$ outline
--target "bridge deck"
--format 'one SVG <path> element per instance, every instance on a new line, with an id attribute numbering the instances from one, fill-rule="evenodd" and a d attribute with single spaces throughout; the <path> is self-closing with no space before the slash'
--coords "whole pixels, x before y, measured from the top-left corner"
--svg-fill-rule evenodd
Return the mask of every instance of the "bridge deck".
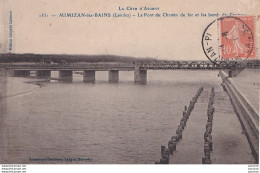
<path id="1" fill-rule="evenodd" d="M 134 63 L 82 63 L 60 64 L 50 64 L 32 63 L 28 64 L 14 63 L 10 63 L 0 64 L 0 68 L 4 68 L 18 70 L 54 70 L 52 71 L 59 70 L 79 70 L 77 71 L 85 70 L 89 70 L 106 71 L 110 70 L 129 71 L 134 70 L 135 67 L 137 67 L 141 70 L 197 70 L 210 70 L 227 69 L 231 69 L 242 68 L 243 64 L 235 61 L 229 61 L 218 64 L 213 63 L 209 61 L 138 61 Z"/>
<path id="2" fill-rule="evenodd" d="M 80 71 L 87 70 L 106 71 L 110 70 L 129 71 L 133 71 L 134 69 L 134 68 L 133 64 L 97 64 L 93 63 L 91 64 L 61 64 L 63 65 L 55 64 L 0 64 L 0 68 L 4 68 L 18 70 L 53 70 L 51 71 L 67 70 Z"/>

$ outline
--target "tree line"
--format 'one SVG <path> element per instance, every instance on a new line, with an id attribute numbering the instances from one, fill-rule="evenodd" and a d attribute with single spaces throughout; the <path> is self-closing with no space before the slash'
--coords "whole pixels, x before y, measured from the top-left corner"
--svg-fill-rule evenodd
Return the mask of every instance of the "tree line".
<path id="1" fill-rule="evenodd" d="M 55 54 L 16 54 L 9 53 L 5 54 L 0 54 L 0 63 L 24 62 L 36 62 L 49 61 L 55 63 L 59 63 L 63 61 L 65 61 L 69 63 L 84 62 L 96 63 L 99 62 L 117 62 L 132 63 L 137 60 L 156 60 L 153 58 L 148 58 L 150 57 L 144 58 L 138 58 L 126 56 L 106 55 L 75 55 Z"/>

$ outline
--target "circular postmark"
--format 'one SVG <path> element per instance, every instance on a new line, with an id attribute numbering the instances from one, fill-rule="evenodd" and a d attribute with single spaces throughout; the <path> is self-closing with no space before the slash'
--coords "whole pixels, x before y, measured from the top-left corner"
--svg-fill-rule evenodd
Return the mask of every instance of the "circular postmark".
<path id="1" fill-rule="evenodd" d="M 210 23 L 205 29 L 202 36 L 202 42 L 201 40 L 203 50 L 208 59 L 212 62 L 217 65 L 225 64 L 230 61 L 235 62 L 255 57 L 254 34 L 254 16 L 246 16 L 238 17 L 228 16 L 226 17 L 222 17 L 215 20 Z"/>

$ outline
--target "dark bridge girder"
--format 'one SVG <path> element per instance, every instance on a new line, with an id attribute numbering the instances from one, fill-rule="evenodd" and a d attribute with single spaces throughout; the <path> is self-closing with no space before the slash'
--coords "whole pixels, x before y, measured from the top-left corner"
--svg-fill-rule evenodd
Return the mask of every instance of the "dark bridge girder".
<path id="1" fill-rule="evenodd" d="M 164 70 L 169 69 L 173 70 L 182 69 L 204 70 L 208 70 L 223 69 L 238 69 L 243 68 L 244 65 L 241 63 L 236 62 L 238 61 L 228 61 L 217 64 L 213 63 L 209 61 L 137 61 L 136 66 L 144 70 L 155 70 L 160 69 Z"/>

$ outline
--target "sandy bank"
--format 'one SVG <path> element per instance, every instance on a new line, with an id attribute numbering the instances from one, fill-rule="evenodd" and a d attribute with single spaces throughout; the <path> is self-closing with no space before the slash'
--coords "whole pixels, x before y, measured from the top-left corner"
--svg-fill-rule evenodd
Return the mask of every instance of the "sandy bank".
<path id="1" fill-rule="evenodd" d="M 34 79 L 22 78 L 7 77 L 5 80 L 1 80 L 1 93 L 2 97 L 8 98 L 9 97 L 19 96 L 21 95 L 28 94 L 37 90 L 41 87 L 39 84 L 33 83 Z"/>

